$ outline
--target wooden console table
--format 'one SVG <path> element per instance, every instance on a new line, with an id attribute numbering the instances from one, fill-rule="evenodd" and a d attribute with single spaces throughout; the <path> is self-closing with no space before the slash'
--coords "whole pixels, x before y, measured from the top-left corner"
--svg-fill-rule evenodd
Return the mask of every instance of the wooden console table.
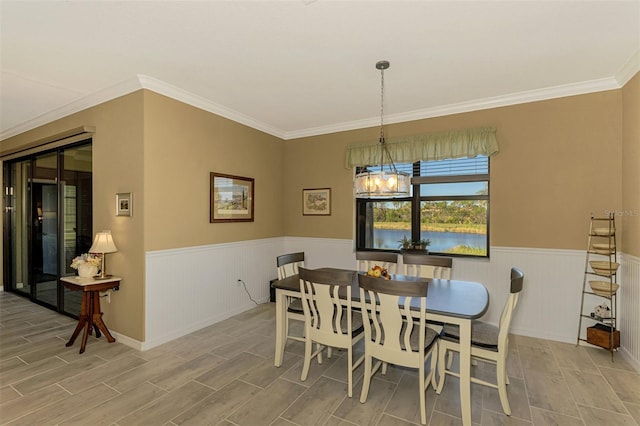
<path id="1" fill-rule="evenodd" d="M 81 347 L 79 353 L 82 354 L 85 350 L 88 335 L 95 329 L 96 337 L 100 338 L 100 330 L 104 335 L 109 343 L 115 342 L 115 338 L 111 335 L 102 318 L 102 313 L 100 307 L 100 297 L 99 292 L 118 288 L 120 284 L 121 278 L 113 276 L 105 279 L 83 278 L 73 276 L 61 277 L 62 284 L 71 290 L 78 291 L 83 291 L 82 295 L 81 310 L 78 323 L 70 339 L 66 344 L 67 347 L 72 346 L 81 330 L 84 328 Z"/>

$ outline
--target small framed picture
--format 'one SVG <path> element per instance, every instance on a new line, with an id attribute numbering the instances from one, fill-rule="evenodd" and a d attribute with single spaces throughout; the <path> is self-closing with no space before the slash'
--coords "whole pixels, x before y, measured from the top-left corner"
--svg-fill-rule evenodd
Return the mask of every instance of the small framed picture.
<path id="1" fill-rule="evenodd" d="M 116 216 L 132 216 L 132 193 L 116 193 Z"/>
<path id="2" fill-rule="evenodd" d="M 303 215 L 331 215 L 331 188 L 316 188 L 314 189 L 303 189 Z"/>
<path id="3" fill-rule="evenodd" d="M 243 177 L 223 174 L 212 172 L 210 175 L 210 223 L 235 222 L 245 222 L 254 221 L 254 179 Z"/>

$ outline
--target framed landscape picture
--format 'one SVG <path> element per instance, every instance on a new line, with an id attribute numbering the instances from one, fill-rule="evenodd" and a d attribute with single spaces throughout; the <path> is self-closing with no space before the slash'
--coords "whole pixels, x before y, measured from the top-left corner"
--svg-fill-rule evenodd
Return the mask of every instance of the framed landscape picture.
<path id="1" fill-rule="evenodd" d="M 233 222 L 245 222 L 254 221 L 254 179 L 243 177 L 223 174 L 212 172 L 210 175 L 210 223 Z"/>
<path id="2" fill-rule="evenodd" d="M 331 188 L 317 188 L 315 189 L 303 189 L 303 215 L 331 215 Z"/>

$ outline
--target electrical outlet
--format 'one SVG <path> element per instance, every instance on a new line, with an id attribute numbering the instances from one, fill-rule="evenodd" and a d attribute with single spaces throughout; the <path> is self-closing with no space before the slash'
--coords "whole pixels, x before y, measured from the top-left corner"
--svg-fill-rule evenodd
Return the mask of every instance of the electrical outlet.
<path id="1" fill-rule="evenodd" d="M 107 291 L 103 292 L 100 292 L 100 297 L 105 298 L 103 299 L 107 302 L 106 303 L 110 304 L 110 297 L 111 291 Z"/>

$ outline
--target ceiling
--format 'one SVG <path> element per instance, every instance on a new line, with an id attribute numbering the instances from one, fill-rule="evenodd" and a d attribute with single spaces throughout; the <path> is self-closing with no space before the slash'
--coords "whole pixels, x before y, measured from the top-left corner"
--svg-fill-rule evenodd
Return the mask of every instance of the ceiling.
<path id="1" fill-rule="evenodd" d="M 391 66 L 385 73 L 384 122 L 391 123 L 563 96 L 621 88 L 640 68 L 640 0 L 612 1 L 363 1 L 298 0 L 294 1 L 135 1 L 114 2 L 44 1 L 0 1 L 0 140 L 66 115 L 144 87 L 286 139 L 380 125 L 380 72 L 374 67 L 377 60 L 390 60 Z"/>

